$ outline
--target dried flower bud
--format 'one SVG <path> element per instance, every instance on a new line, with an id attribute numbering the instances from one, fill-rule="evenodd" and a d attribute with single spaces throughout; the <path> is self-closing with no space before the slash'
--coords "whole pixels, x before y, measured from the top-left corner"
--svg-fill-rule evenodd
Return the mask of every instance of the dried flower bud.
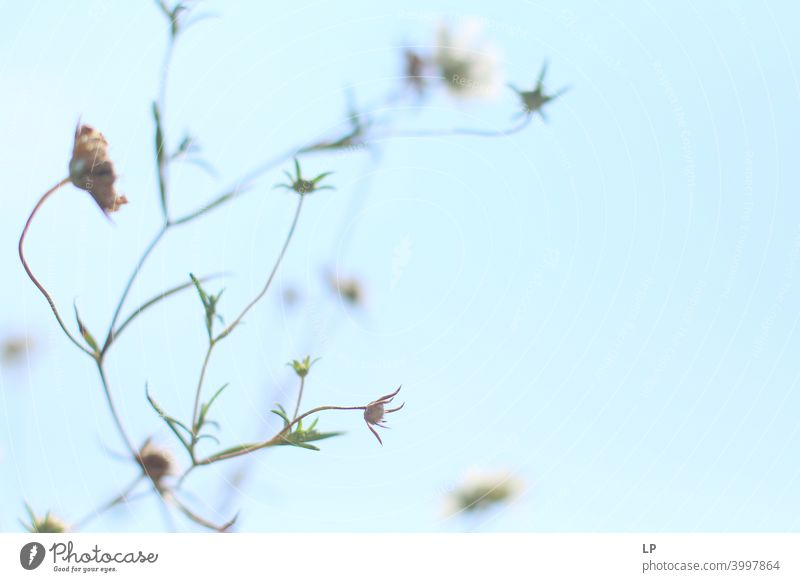
<path id="1" fill-rule="evenodd" d="M 369 429 L 382 445 L 382 441 L 374 427 L 388 428 L 385 424 L 384 419 L 385 415 L 391 413 L 398 411 L 403 408 L 404 404 L 391 409 L 385 409 L 385 405 L 391 403 L 393 399 L 399 392 L 401 388 L 400 386 L 396 391 L 381 397 L 365 406 L 364 409 L 364 419 Z"/>
<path id="2" fill-rule="evenodd" d="M 163 478 L 175 473 L 173 458 L 169 452 L 154 445 L 148 439 L 142 447 L 137 457 L 137 461 L 146 475 L 152 480 L 154 484 L 159 485 Z"/>
<path id="3" fill-rule="evenodd" d="M 113 163 L 108 156 L 108 143 L 103 134 L 90 126 L 79 124 L 76 129 L 72 157 L 69 164 L 69 170 L 70 180 L 74 186 L 90 193 L 104 213 L 116 212 L 120 206 L 128 202 L 127 198 L 117 193 L 114 184 L 117 178 L 114 168 Z"/>

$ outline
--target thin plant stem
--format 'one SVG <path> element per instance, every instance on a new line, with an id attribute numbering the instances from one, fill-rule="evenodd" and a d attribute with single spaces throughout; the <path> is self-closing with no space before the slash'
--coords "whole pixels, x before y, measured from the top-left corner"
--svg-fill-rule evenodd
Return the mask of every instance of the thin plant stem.
<path id="1" fill-rule="evenodd" d="M 175 493 L 171 491 L 162 491 L 162 498 L 167 502 L 171 503 L 183 514 L 192 521 L 208 529 L 216 531 L 221 533 L 227 531 L 235 522 L 238 517 L 238 514 L 227 522 L 221 525 L 217 525 L 200 516 L 193 511 L 180 501 Z"/>
<path id="2" fill-rule="evenodd" d="M 155 236 L 146 248 L 129 278 L 115 309 L 104 344 L 100 352 L 103 357 L 111 345 L 115 337 L 114 333 L 115 327 L 125 303 L 134 283 L 147 259 L 165 235 L 169 227 L 168 223 L 165 223 L 159 230 Z"/>
<path id="3" fill-rule="evenodd" d="M 289 230 L 282 248 L 276 261 L 261 291 L 247 305 L 231 324 L 230 324 L 217 336 L 216 342 L 228 336 L 239 324 L 245 316 L 263 297 L 267 292 L 287 251 L 297 226 L 305 197 L 304 195 L 300 195 L 294 216 Z"/>
<path id="4" fill-rule="evenodd" d="M 292 418 L 296 418 L 299 412 L 303 395 L 305 379 L 305 376 L 300 376 L 300 383 L 298 395 L 295 410 L 293 414 Z"/>
<path id="5" fill-rule="evenodd" d="M 119 494 L 107 502 L 92 511 L 72 525 L 73 530 L 81 529 L 93 520 L 120 503 L 132 501 L 133 499 L 130 495 L 145 475 L 138 475 L 133 482 Z M 140 497 L 150 493 L 149 490 L 139 494 Z"/>
<path id="6" fill-rule="evenodd" d="M 194 286 L 194 282 L 187 282 L 169 289 L 150 299 L 134 310 L 117 328 L 113 334 L 114 338 L 118 337 L 127 326 L 142 313 L 152 306 L 171 296 Z M 198 279 L 199 283 L 223 276 L 223 273 L 218 273 L 207 276 Z"/>
<path id="7" fill-rule="evenodd" d="M 484 137 L 506 137 L 519 132 L 526 128 L 532 122 L 533 115 L 525 115 L 525 117 L 518 123 L 508 128 L 493 130 L 486 130 L 471 128 L 454 128 L 423 130 L 414 130 L 398 131 L 381 135 L 373 135 L 372 140 L 392 138 L 413 138 L 461 136 Z"/>
<path id="8" fill-rule="evenodd" d="M 192 421 L 192 451 L 194 450 L 194 446 L 197 442 L 199 426 L 197 426 L 199 413 L 201 393 L 204 381 L 212 353 L 216 343 L 215 339 L 210 339 L 208 347 L 203 362 L 196 390 L 194 402 Z"/>
<path id="9" fill-rule="evenodd" d="M 71 333 L 62 319 L 53 299 L 49 293 L 32 272 L 25 256 L 23 247 L 26 236 L 29 229 L 35 216 L 46 200 L 54 193 L 70 181 L 68 176 L 48 190 L 40 199 L 35 206 L 26 222 L 20 237 L 18 245 L 19 256 L 22 264 L 28 276 L 46 299 L 61 328 L 74 345 L 89 356 L 94 357 L 94 353 L 81 344 Z"/>
<path id="10" fill-rule="evenodd" d="M 224 460 L 237 457 L 251 453 L 258 450 L 280 444 L 292 427 L 305 418 L 311 415 L 321 412 L 331 410 L 364 410 L 368 407 L 366 405 L 346 407 L 342 406 L 333 406 L 327 405 L 312 409 L 295 418 L 281 429 L 276 435 L 266 441 L 238 446 L 228 450 L 213 454 L 196 462 L 195 466 L 200 466 L 207 465 Z"/>
<path id="11" fill-rule="evenodd" d="M 136 448 L 134 446 L 123 425 L 115 405 L 103 363 L 100 357 L 96 357 L 96 363 L 103 388 L 110 411 L 119 433 L 127 448 L 131 455 L 131 459 L 135 460 L 137 456 Z"/>

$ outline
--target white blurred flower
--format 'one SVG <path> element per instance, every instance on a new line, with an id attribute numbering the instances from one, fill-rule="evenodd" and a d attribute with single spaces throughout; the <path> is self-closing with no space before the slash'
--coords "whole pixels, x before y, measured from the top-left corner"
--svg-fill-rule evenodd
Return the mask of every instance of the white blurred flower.
<path id="1" fill-rule="evenodd" d="M 504 84 L 499 64 L 499 54 L 495 47 L 480 38 L 483 25 L 481 19 L 471 18 L 465 21 L 454 34 L 446 23 L 440 24 L 437 35 L 436 47 L 433 57 L 433 61 L 446 85 L 452 94 L 464 98 L 490 98 L 496 96 Z"/>
<path id="2" fill-rule="evenodd" d="M 521 495 L 525 488 L 524 481 L 508 471 L 484 471 L 472 469 L 464 474 L 456 487 L 449 492 L 444 501 L 444 515 L 449 517 L 461 513 L 471 513 L 480 512 L 496 506 L 513 502 Z"/>

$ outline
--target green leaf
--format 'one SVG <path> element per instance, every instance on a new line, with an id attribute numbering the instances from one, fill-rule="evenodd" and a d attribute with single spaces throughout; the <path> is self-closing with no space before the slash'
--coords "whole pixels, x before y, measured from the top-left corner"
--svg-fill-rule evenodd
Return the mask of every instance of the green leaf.
<path id="1" fill-rule="evenodd" d="M 160 199 L 163 216 L 167 219 L 168 213 L 166 195 L 166 191 L 165 170 L 167 161 L 166 156 L 166 149 L 159 108 L 157 102 L 152 102 L 152 109 L 155 125 L 155 150 L 158 169 L 158 176 Z"/>
<path id="2" fill-rule="evenodd" d="M 154 400 L 149 393 L 149 388 L 146 383 L 146 397 L 151 406 L 164 421 L 186 449 L 191 453 L 191 449 L 188 443 L 183 436 L 178 430 L 179 427 L 186 431 L 189 436 L 193 437 L 193 432 L 181 422 L 167 415 L 159 405 Z"/>
<path id="3" fill-rule="evenodd" d="M 271 412 L 277 415 L 283 419 L 284 423 L 284 428 L 290 425 L 291 421 L 285 411 L 283 407 L 278 403 L 278 410 L 271 410 Z"/>
<path id="4" fill-rule="evenodd" d="M 208 306 L 208 296 L 203 289 L 199 280 L 191 272 L 189 275 L 193 284 L 198 292 L 200 298 L 203 304 L 204 308 Z"/>
<path id="5" fill-rule="evenodd" d="M 214 458 L 225 457 L 225 456 L 243 451 L 251 450 L 257 450 L 262 443 L 248 443 L 234 446 L 223 450 L 213 454 L 210 458 Z"/>
<path id="6" fill-rule="evenodd" d="M 328 176 L 333 174 L 334 172 L 330 171 L 322 173 L 312 180 L 312 181 L 315 185 L 323 179 Z"/>
<path id="7" fill-rule="evenodd" d="M 206 420 L 206 416 L 208 411 L 214 402 L 217 398 L 230 383 L 226 383 L 220 388 L 217 391 L 209 400 L 208 402 L 202 405 L 199 414 L 197 424 L 197 430 L 199 431 L 201 427 L 205 424 Z"/>
<path id="8" fill-rule="evenodd" d="M 95 354 L 99 354 L 99 347 L 95 339 L 86 327 L 80 318 L 77 306 L 74 302 L 74 309 L 77 322 L 80 334 Z"/>

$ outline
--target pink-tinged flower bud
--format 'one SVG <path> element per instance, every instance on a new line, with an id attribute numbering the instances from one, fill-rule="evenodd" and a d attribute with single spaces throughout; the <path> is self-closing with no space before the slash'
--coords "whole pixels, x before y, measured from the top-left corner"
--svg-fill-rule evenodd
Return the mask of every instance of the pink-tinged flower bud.
<path id="1" fill-rule="evenodd" d="M 69 164 L 69 172 L 70 180 L 74 186 L 90 193 L 104 213 L 116 212 L 123 204 L 128 202 L 126 197 L 117 193 L 114 185 L 117 177 L 113 163 L 108 156 L 108 143 L 103 134 L 90 126 L 79 124 L 76 129 L 72 157 Z"/>
<path id="2" fill-rule="evenodd" d="M 401 388 L 400 386 L 396 391 L 381 397 L 370 403 L 364 407 L 364 419 L 369 429 L 377 439 L 382 446 L 382 440 L 377 432 L 373 427 L 388 428 L 385 423 L 384 418 L 386 414 L 392 413 L 398 411 L 403 408 L 404 404 L 392 409 L 385 409 L 385 405 L 391 403 L 393 399 L 399 392 Z"/>

